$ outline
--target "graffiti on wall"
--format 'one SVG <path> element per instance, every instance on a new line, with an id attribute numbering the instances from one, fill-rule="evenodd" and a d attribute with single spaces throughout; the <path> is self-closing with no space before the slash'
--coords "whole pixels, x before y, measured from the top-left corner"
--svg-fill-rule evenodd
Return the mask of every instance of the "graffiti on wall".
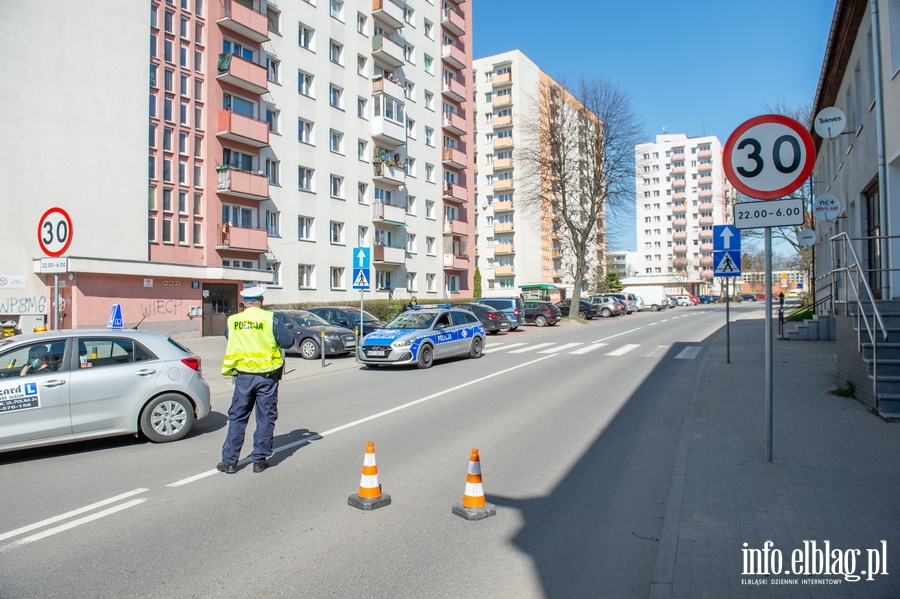
<path id="1" fill-rule="evenodd" d="M 155 316 L 160 317 L 169 317 L 173 315 L 179 315 L 184 301 L 180 299 L 158 299 L 141 304 L 141 313 L 144 318 L 149 318 Z"/>
<path id="2" fill-rule="evenodd" d="M 0 314 L 8 314 L 45 313 L 48 301 L 48 298 L 44 296 L 21 296 L 17 297 L 0 298 Z"/>

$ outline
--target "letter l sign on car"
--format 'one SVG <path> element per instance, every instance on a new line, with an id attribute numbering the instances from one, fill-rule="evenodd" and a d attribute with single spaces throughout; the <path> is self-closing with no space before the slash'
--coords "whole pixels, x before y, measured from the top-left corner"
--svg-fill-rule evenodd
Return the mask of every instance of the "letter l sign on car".
<path id="1" fill-rule="evenodd" d="M 715 225 L 713 228 L 713 251 L 736 250 L 741 250 L 741 241 L 740 232 L 732 225 Z"/>

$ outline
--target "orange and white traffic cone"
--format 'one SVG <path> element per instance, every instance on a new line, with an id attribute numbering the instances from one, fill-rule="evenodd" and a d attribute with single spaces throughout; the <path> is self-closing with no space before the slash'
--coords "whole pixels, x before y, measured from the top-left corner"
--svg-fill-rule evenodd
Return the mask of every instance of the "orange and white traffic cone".
<path id="1" fill-rule="evenodd" d="M 477 448 L 473 448 L 471 452 L 466 484 L 462 503 L 453 506 L 452 513 L 469 520 L 480 520 L 496 514 L 496 507 L 492 504 L 486 502 L 484 496 L 479 455 Z"/>
<path id="2" fill-rule="evenodd" d="M 348 499 L 348 504 L 362 510 L 372 510 L 391 504 L 391 496 L 381 492 L 381 486 L 378 481 L 377 469 L 374 442 L 368 442 L 364 458 L 358 494 L 351 495 Z"/>

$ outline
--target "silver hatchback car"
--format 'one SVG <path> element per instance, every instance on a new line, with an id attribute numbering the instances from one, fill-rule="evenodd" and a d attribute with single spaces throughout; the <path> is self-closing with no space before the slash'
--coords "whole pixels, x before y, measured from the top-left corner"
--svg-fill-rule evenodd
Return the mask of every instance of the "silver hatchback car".
<path id="1" fill-rule="evenodd" d="M 202 376 L 200 358 L 162 333 L 132 330 L 82 330 L 78 329 L 21 335 L 0 340 L 0 452 L 108 436 L 142 433 L 154 443 L 179 440 L 189 433 L 195 420 L 205 417 L 210 412 L 210 389 Z"/>

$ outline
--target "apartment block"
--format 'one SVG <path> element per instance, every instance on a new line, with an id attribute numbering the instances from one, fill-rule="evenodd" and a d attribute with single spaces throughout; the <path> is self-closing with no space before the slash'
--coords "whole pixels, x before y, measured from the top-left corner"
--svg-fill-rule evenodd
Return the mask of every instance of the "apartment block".
<path id="1" fill-rule="evenodd" d="M 669 276 L 671 281 L 703 293 L 719 286 L 713 276 L 713 226 L 730 222 L 729 208 L 733 190 L 723 174 L 722 145 L 715 136 L 689 137 L 683 134 L 658 134 L 654 143 L 640 144 L 635 148 L 636 172 L 636 206 L 637 276 Z"/>
<path id="2" fill-rule="evenodd" d="M 560 216 L 546 204 L 537 209 L 526 209 L 526 197 L 535 196 L 534 183 L 523 176 L 528 171 L 516 152 L 527 144 L 543 144 L 547 141 L 529 133 L 529 123 L 534 123 L 540 111 L 549 110 L 551 105 L 576 104 L 575 99 L 519 50 L 508 52 L 474 60 L 475 96 L 475 134 L 477 149 L 475 170 L 477 182 L 477 264 L 482 275 L 483 295 L 508 295 L 539 288 L 571 287 L 573 280 L 573 259 L 562 240 Z M 598 264 L 602 272 L 605 243 L 600 242 L 591 251 L 592 275 Z M 603 240 L 604 227 L 601 221 L 597 238 Z"/>

